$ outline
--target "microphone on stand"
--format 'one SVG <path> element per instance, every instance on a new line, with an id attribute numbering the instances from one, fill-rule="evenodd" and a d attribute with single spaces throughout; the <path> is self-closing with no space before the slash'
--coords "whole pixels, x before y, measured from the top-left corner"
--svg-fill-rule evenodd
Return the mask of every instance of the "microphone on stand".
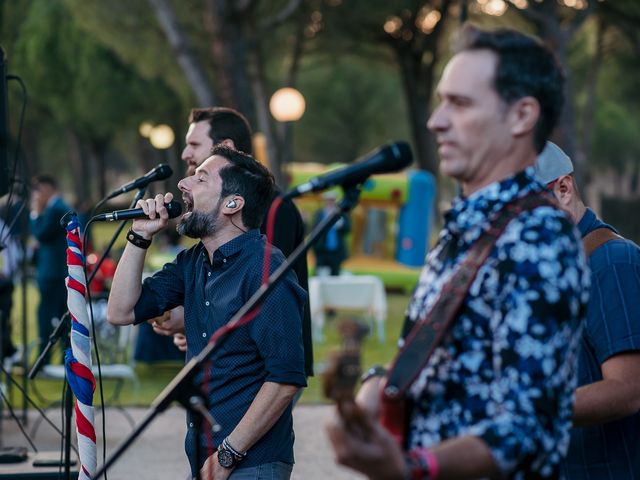
<path id="1" fill-rule="evenodd" d="M 93 217 L 91 221 L 113 221 L 135 219 L 144 218 L 148 218 L 142 208 L 136 208 L 130 209 L 119 210 L 107 213 L 100 214 Z M 170 218 L 177 218 L 182 212 L 182 208 L 181 204 L 175 201 L 171 201 L 170 203 L 165 203 L 164 205 L 168 212 Z"/>
<path id="2" fill-rule="evenodd" d="M 170 177 L 173 173 L 173 172 L 170 166 L 166 164 L 160 164 L 139 178 L 126 184 L 115 190 L 108 195 L 107 199 L 111 199 L 124 193 L 134 190 L 144 188 L 150 183 L 160 180 L 164 180 Z"/>
<path id="3" fill-rule="evenodd" d="M 383 146 L 369 153 L 349 166 L 315 177 L 287 192 L 284 198 L 294 198 L 309 192 L 314 192 L 327 189 L 337 185 L 350 186 L 362 184 L 370 175 L 395 172 L 403 169 L 411 164 L 413 159 L 411 150 L 407 142 L 401 141 Z"/>

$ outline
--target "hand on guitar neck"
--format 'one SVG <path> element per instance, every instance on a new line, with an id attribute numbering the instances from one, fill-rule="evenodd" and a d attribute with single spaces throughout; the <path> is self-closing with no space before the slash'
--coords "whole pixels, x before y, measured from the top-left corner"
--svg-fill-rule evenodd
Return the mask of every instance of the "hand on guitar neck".
<path id="1" fill-rule="evenodd" d="M 343 339 L 343 350 L 332 354 L 323 373 L 323 391 L 325 396 L 336 403 L 337 409 L 346 429 L 353 434 L 364 440 L 370 439 L 372 429 L 371 420 L 356 403 L 354 397 L 355 388 L 361 375 L 360 354 L 362 339 L 368 333 L 368 328 L 352 320 L 346 320 L 337 325 Z"/>

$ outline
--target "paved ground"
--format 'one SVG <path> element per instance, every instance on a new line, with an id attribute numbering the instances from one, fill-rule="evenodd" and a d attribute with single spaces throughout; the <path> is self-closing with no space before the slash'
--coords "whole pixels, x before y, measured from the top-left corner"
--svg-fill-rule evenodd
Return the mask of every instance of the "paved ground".
<path id="1" fill-rule="evenodd" d="M 188 467 L 183 448 L 183 438 L 185 431 L 184 413 L 180 407 L 174 407 L 159 415 L 113 467 L 108 472 L 108 480 L 121 480 L 133 478 L 140 480 L 175 479 L 185 480 Z M 294 419 L 296 435 L 295 450 L 296 462 L 291 478 L 301 480 L 355 480 L 364 478 L 335 465 L 324 431 L 324 425 L 332 407 L 324 406 L 297 406 L 294 410 Z M 112 408 L 107 410 L 107 457 L 131 431 L 131 425 L 121 411 Z M 49 451 L 60 452 L 60 438 L 51 427 L 42 422 L 37 431 L 34 441 L 40 451 Z M 29 446 L 12 419 L 3 419 L 1 446 Z M 137 424 L 147 413 L 147 409 L 131 408 L 126 410 Z M 60 411 L 49 411 L 50 417 L 56 424 L 60 424 Z M 29 432 L 33 427 L 36 413 L 30 413 Z M 96 427 L 100 431 L 102 416 L 96 418 Z M 99 451 L 99 464 L 102 464 L 102 457 Z M 0 479 L 4 476 L 0 466 Z M 100 445 L 102 436 L 98 431 Z"/>

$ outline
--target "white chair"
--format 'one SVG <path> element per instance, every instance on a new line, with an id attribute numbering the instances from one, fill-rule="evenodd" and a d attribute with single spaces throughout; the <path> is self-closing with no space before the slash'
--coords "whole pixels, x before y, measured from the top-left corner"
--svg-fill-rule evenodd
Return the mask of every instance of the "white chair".
<path id="1" fill-rule="evenodd" d="M 97 357 L 92 343 L 92 371 L 99 388 L 99 373 L 104 383 L 105 406 L 113 406 L 121 411 L 133 427 L 135 423 L 130 415 L 118 402 L 122 389 L 126 382 L 131 382 L 135 399 L 139 390 L 139 380 L 135 370 L 133 356 L 135 327 L 131 325 L 119 327 L 109 324 L 106 319 L 107 303 L 107 298 L 100 298 L 92 301 L 93 318 L 100 362 L 100 370 L 98 366 Z M 64 365 L 44 365 L 39 378 L 47 379 L 64 380 L 66 374 Z M 94 406 L 99 405 L 100 398 L 97 392 L 94 397 Z M 113 385 L 113 389 L 107 390 Z M 96 413 L 101 409 L 97 408 Z"/>

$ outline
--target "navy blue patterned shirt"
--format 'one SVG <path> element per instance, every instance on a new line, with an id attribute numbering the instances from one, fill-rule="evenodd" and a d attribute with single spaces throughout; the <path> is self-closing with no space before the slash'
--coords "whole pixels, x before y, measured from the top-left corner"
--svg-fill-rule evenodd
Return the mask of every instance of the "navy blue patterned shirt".
<path id="1" fill-rule="evenodd" d="M 448 336 L 436 350 L 410 389 L 409 396 L 413 402 L 409 428 L 408 447 L 431 446 L 450 438 L 469 435 L 478 437 L 486 443 L 503 475 L 509 478 L 554 478 L 558 476 L 559 464 L 568 447 L 575 376 L 575 364 L 581 324 L 588 297 L 589 274 L 576 229 L 566 214 L 551 206 L 542 206 L 522 213 L 509 223 L 475 278 Z M 445 224 L 437 244 L 429 254 L 409 307 L 404 331 L 405 335 L 433 304 L 441 289 L 474 243 L 487 228 L 491 217 L 513 199 L 544 190 L 530 168 L 500 182 L 493 183 L 467 198 L 457 198 L 445 218 Z"/>
<path id="2" fill-rule="evenodd" d="M 587 320 L 581 341 L 578 362 L 578 385 L 582 386 L 602 380 L 601 365 L 612 356 L 625 352 L 640 351 L 640 248 L 634 243 L 625 239 L 608 241 L 592 252 L 589 262 L 592 273 L 592 285 L 587 314 Z M 604 424 L 572 429 L 569 453 L 563 467 L 563 476 L 572 479 L 640 479 L 640 412 L 625 418 Z M 583 237 L 594 230 L 603 227 L 615 230 L 597 218 L 594 212 L 588 209 L 577 226 Z"/>
<path id="3" fill-rule="evenodd" d="M 306 387 L 301 318 L 306 292 L 297 284 L 294 273 L 290 272 L 280 284 L 267 296 L 257 316 L 247 324 L 230 333 L 222 344 L 213 351 L 208 391 L 212 415 L 222 427 L 221 431 L 214 435 L 214 446 L 218 445 L 236 427 L 265 381 Z M 211 263 L 202 242 L 180 253 L 173 262 L 165 265 L 163 269 L 144 281 L 141 296 L 135 308 L 136 323 L 155 317 L 179 305 L 185 305 L 185 331 L 188 346 L 187 360 L 198 354 L 206 345 L 213 333 L 230 319 L 260 287 L 263 269 L 263 260 L 266 238 L 256 230 L 252 230 L 223 245 L 215 251 Z M 275 424 L 250 450 L 240 466 L 249 467 L 276 461 L 293 463 L 293 437 L 291 404 Z M 195 431 L 190 420 L 185 445 L 194 472 Z M 284 260 L 282 253 L 273 247 L 271 259 L 272 273 Z M 204 434 L 200 440 L 205 452 L 207 443 Z M 197 381 L 203 384 L 201 375 Z"/>

